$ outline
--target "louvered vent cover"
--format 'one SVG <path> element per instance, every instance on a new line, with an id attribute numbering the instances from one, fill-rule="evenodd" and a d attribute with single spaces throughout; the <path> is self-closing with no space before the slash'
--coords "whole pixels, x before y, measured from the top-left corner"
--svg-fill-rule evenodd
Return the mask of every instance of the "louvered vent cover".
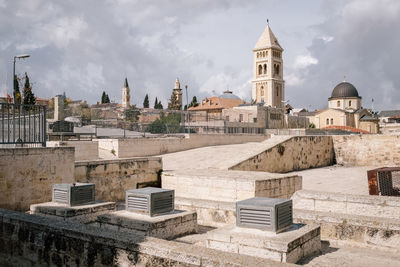
<path id="1" fill-rule="evenodd" d="M 264 198 L 256 197 L 241 201 L 236 203 L 236 223 L 238 227 L 255 228 L 270 231 L 279 232 L 284 230 L 291 226 L 293 221 L 292 218 L 292 201 L 285 199 Z"/>
<path id="2" fill-rule="evenodd" d="M 147 188 L 135 189 L 126 191 L 126 209 L 134 212 L 146 214 L 152 216 L 156 215 L 170 212 L 174 210 L 174 190 L 163 189 L 159 188 L 149 187 L 145 187 Z"/>
<path id="3" fill-rule="evenodd" d="M 95 200 L 95 185 L 91 183 L 77 183 L 73 184 L 54 184 L 52 192 L 52 201 L 55 202 L 66 204 L 71 206 L 87 204 L 93 203 Z"/>

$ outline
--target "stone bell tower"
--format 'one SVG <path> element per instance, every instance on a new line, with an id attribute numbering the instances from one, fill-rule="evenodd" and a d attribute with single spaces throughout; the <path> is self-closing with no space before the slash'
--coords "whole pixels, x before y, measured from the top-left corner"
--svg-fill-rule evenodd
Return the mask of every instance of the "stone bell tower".
<path id="1" fill-rule="evenodd" d="M 122 107 L 125 108 L 129 108 L 130 106 L 130 91 L 128 83 L 127 78 L 125 78 L 124 87 L 122 89 Z"/>
<path id="2" fill-rule="evenodd" d="M 176 78 L 175 84 L 170 100 L 168 104 L 168 109 L 173 110 L 181 110 L 182 108 L 182 90 L 180 87 L 180 83 L 178 78 Z"/>
<path id="3" fill-rule="evenodd" d="M 252 92 L 252 99 L 257 103 L 264 103 L 265 106 L 279 107 L 280 108 L 284 106 L 284 91 L 283 68 L 283 62 L 282 57 L 283 49 L 280 45 L 277 39 L 273 33 L 267 20 L 267 25 L 264 31 L 261 35 L 253 50 L 253 69 Z"/>

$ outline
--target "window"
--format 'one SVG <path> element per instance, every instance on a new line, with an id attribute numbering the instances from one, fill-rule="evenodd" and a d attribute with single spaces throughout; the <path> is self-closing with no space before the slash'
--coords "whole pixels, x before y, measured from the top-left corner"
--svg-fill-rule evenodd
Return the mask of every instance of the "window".
<path id="1" fill-rule="evenodd" d="M 257 118 L 253 118 L 253 122 L 256 123 L 257 122 Z"/>
<path id="2" fill-rule="evenodd" d="M 279 64 L 275 64 L 274 67 L 274 74 L 276 75 L 280 75 L 280 68 Z"/>
<path id="3" fill-rule="evenodd" d="M 264 96 L 265 92 L 264 93 L 264 88 L 262 85 L 261 88 L 260 92 L 261 96 Z"/>
<path id="4" fill-rule="evenodd" d="M 351 107 L 351 99 L 349 102 L 349 106 Z"/>
<path id="5" fill-rule="evenodd" d="M 267 56 L 266 55 L 264 50 L 263 53 L 263 57 Z"/>
<path id="6" fill-rule="evenodd" d="M 326 121 L 326 125 L 329 125 L 329 118 L 327 118 Z"/>
<path id="7" fill-rule="evenodd" d="M 261 75 L 262 73 L 262 65 L 259 65 L 258 68 L 258 74 Z"/>
<path id="8" fill-rule="evenodd" d="M 333 122 L 333 118 L 331 118 L 330 123 L 331 121 L 331 125 L 335 124 Z"/>
<path id="9" fill-rule="evenodd" d="M 239 114 L 239 122 L 243 122 L 243 114 Z"/>
<path id="10" fill-rule="evenodd" d="M 264 64 L 263 69 L 263 73 L 266 74 L 267 72 L 267 66 L 268 65 Z"/>
<path id="11" fill-rule="evenodd" d="M 276 85 L 276 89 L 275 87 L 276 92 L 276 96 L 279 96 L 279 85 Z"/>
<path id="12" fill-rule="evenodd" d="M 337 101 L 337 107 L 340 107 L 340 101 Z"/>

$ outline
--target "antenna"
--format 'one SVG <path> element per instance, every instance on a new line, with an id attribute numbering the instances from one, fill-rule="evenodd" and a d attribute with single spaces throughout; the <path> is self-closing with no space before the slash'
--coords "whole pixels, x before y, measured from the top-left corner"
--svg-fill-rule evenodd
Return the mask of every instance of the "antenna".
<path id="1" fill-rule="evenodd" d="M 346 76 L 345 74 L 343 82 L 346 82 Z"/>
<path id="2" fill-rule="evenodd" d="M 267 24 L 269 27 L 269 19 L 267 19 Z"/>

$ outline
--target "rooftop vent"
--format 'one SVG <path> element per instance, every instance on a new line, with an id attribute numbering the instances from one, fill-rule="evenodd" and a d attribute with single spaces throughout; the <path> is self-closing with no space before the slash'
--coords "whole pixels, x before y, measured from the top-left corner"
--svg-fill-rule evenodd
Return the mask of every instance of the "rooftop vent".
<path id="1" fill-rule="evenodd" d="M 371 195 L 394 196 L 400 196 L 400 167 L 383 167 L 385 168 L 380 168 L 367 171 L 368 178 L 369 194 Z"/>
<path id="2" fill-rule="evenodd" d="M 268 231 L 280 232 L 291 226 L 293 222 L 292 215 L 292 200 L 285 199 L 267 198 L 256 197 L 241 201 L 236 203 L 236 224 L 238 227 L 255 228 Z"/>
<path id="3" fill-rule="evenodd" d="M 174 190 L 163 189 L 159 188 L 149 187 L 145 187 L 147 188 L 135 189 L 126 191 L 126 209 L 134 212 L 146 214 L 152 217 L 156 215 L 170 212 L 174 210 Z"/>
<path id="4" fill-rule="evenodd" d="M 95 200 L 95 185 L 92 183 L 75 183 L 71 184 L 54 184 L 52 191 L 52 201 L 55 202 L 66 204 L 71 206 L 87 204 L 93 203 Z"/>

